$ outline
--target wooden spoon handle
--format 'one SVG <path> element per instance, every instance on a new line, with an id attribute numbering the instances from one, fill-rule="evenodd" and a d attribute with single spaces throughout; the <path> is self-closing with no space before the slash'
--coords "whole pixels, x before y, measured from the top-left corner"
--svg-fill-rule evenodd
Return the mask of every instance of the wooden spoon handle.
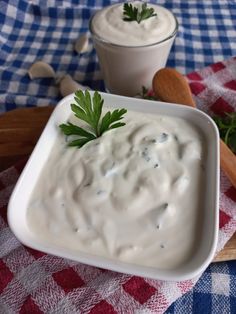
<path id="1" fill-rule="evenodd" d="M 156 72 L 153 78 L 153 82 L 152 82 L 154 94 L 161 100 L 165 102 L 180 104 L 193 107 L 196 107 L 189 85 L 187 81 L 184 76 L 177 71 L 171 68 L 163 68 Z"/>
<path id="2" fill-rule="evenodd" d="M 156 97 L 162 101 L 167 102 L 181 104 L 193 107 L 196 107 L 192 95 L 190 88 L 187 81 L 180 73 L 173 69 L 169 68 L 165 68 L 156 72 L 153 78 L 153 90 Z M 224 172 L 231 182 L 236 189 L 236 157 L 234 154 L 222 140 L 220 140 L 220 161 L 221 167 Z"/>
<path id="3" fill-rule="evenodd" d="M 224 142 L 223 140 L 220 140 L 220 161 L 221 167 L 222 169 L 229 179 L 234 187 L 236 188 L 236 157 L 234 154 Z"/>

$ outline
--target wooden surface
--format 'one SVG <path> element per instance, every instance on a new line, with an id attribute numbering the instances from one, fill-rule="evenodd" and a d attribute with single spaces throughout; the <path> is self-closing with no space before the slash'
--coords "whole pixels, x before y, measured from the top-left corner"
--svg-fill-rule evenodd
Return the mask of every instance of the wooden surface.
<path id="1" fill-rule="evenodd" d="M 34 108 L 25 108 L 13 110 L 6 113 L 0 116 L 0 171 L 5 169 L 12 165 L 17 161 L 24 157 L 29 155 L 32 151 L 54 107 L 50 107 L 46 107 Z"/>
<path id="2" fill-rule="evenodd" d="M 6 113 L 0 116 L 0 171 L 6 169 L 22 158 L 29 155 L 32 151 L 54 107 L 41 107 L 39 108 L 29 108 L 17 109 Z M 223 261 L 236 259 L 236 232 L 228 243 L 227 243 L 225 247 L 218 255 L 215 259 L 215 261 Z"/>

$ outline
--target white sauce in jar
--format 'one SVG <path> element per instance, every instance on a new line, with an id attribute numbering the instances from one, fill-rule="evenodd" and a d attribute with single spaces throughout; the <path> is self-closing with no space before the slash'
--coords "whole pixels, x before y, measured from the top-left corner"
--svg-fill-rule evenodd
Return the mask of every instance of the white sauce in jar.
<path id="1" fill-rule="evenodd" d="M 68 248 L 74 251 L 80 251 L 123 261 L 130 263 L 169 269 L 176 267 L 187 261 L 193 253 L 197 244 L 197 229 L 201 221 L 202 190 L 204 177 L 203 164 L 203 139 L 197 128 L 185 120 L 173 117 L 147 114 L 129 111 L 125 117 L 126 126 L 105 133 L 102 137 L 90 142 L 80 149 L 68 148 L 63 134 L 59 134 L 55 144 L 33 192 L 28 206 L 27 217 L 28 223 L 32 232 L 49 243 Z"/>
<path id="2" fill-rule="evenodd" d="M 176 28 L 176 21 L 172 13 L 168 10 L 161 6 L 149 3 L 147 5 L 148 8 L 153 8 L 157 15 L 141 21 L 141 23 L 137 23 L 136 21 L 130 21 L 128 22 L 123 20 L 123 3 L 116 4 L 106 7 L 96 13 L 92 20 L 92 32 L 104 40 L 114 44 L 125 46 L 143 46 L 156 43 L 166 39 L 172 35 Z M 139 8 L 139 12 L 143 3 L 144 2 L 136 1 L 131 3 L 132 5 Z"/>

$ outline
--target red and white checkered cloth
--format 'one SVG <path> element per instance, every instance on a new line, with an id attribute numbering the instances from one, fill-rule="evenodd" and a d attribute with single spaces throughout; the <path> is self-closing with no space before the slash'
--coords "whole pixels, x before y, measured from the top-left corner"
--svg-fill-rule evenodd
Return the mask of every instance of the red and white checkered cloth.
<path id="1" fill-rule="evenodd" d="M 122 274 L 85 265 L 64 259 L 52 256 L 24 247 L 14 236 L 7 225 L 6 216 L 8 199 L 23 167 L 24 162 L 5 171 L 0 174 L 0 313 L 86 313 L 163 313 L 174 301 L 192 288 L 198 279 L 179 282 L 164 282 Z M 225 62 L 218 63 L 197 72 L 192 73 L 187 76 L 193 93 L 199 108 L 210 114 L 215 113 L 220 114 L 226 111 L 230 112 L 236 110 L 236 57 Z M 222 172 L 221 175 L 220 212 L 220 226 L 219 239 L 217 251 L 221 250 L 236 229 L 236 191 Z"/>

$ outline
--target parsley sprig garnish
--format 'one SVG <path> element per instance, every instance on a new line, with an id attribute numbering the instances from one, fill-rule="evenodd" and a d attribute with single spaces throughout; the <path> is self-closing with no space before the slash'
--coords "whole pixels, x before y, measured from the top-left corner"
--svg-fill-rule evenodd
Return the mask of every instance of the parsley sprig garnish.
<path id="1" fill-rule="evenodd" d="M 124 126 L 126 123 L 119 122 L 127 111 L 126 109 L 115 109 L 113 112 L 109 111 L 101 118 L 103 105 L 104 101 L 99 93 L 95 91 L 92 98 L 91 97 L 89 91 L 87 90 L 84 92 L 79 90 L 75 92 L 74 101 L 75 99 L 76 104 L 71 104 L 71 109 L 74 113 L 75 117 L 86 122 L 89 126 L 89 130 L 86 130 L 80 127 L 69 122 L 67 124 L 63 124 L 59 125 L 64 134 L 68 136 L 75 135 L 80 136 L 70 142 L 69 141 L 69 146 L 76 146 L 80 148 L 87 143 L 101 136 L 105 132 L 112 129 Z"/>
<path id="2" fill-rule="evenodd" d="M 150 90 L 144 86 L 142 86 L 142 92 L 137 95 L 144 99 L 151 100 L 157 100 L 157 99 L 154 94 L 152 90 Z"/>
<path id="3" fill-rule="evenodd" d="M 138 8 L 134 6 L 130 3 L 124 3 L 123 10 L 123 16 L 124 14 L 123 20 L 128 22 L 132 21 L 136 21 L 139 24 L 141 21 L 157 15 L 158 14 L 154 13 L 154 9 L 153 8 L 149 8 L 147 7 L 147 3 L 143 3 L 140 12 Z"/>
<path id="4" fill-rule="evenodd" d="M 213 117 L 218 127 L 220 134 L 220 136 L 223 140 L 235 154 L 236 152 L 236 112 L 231 112 L 233 113 L 225 113 L 224 117 L 218 116 Z"/>

